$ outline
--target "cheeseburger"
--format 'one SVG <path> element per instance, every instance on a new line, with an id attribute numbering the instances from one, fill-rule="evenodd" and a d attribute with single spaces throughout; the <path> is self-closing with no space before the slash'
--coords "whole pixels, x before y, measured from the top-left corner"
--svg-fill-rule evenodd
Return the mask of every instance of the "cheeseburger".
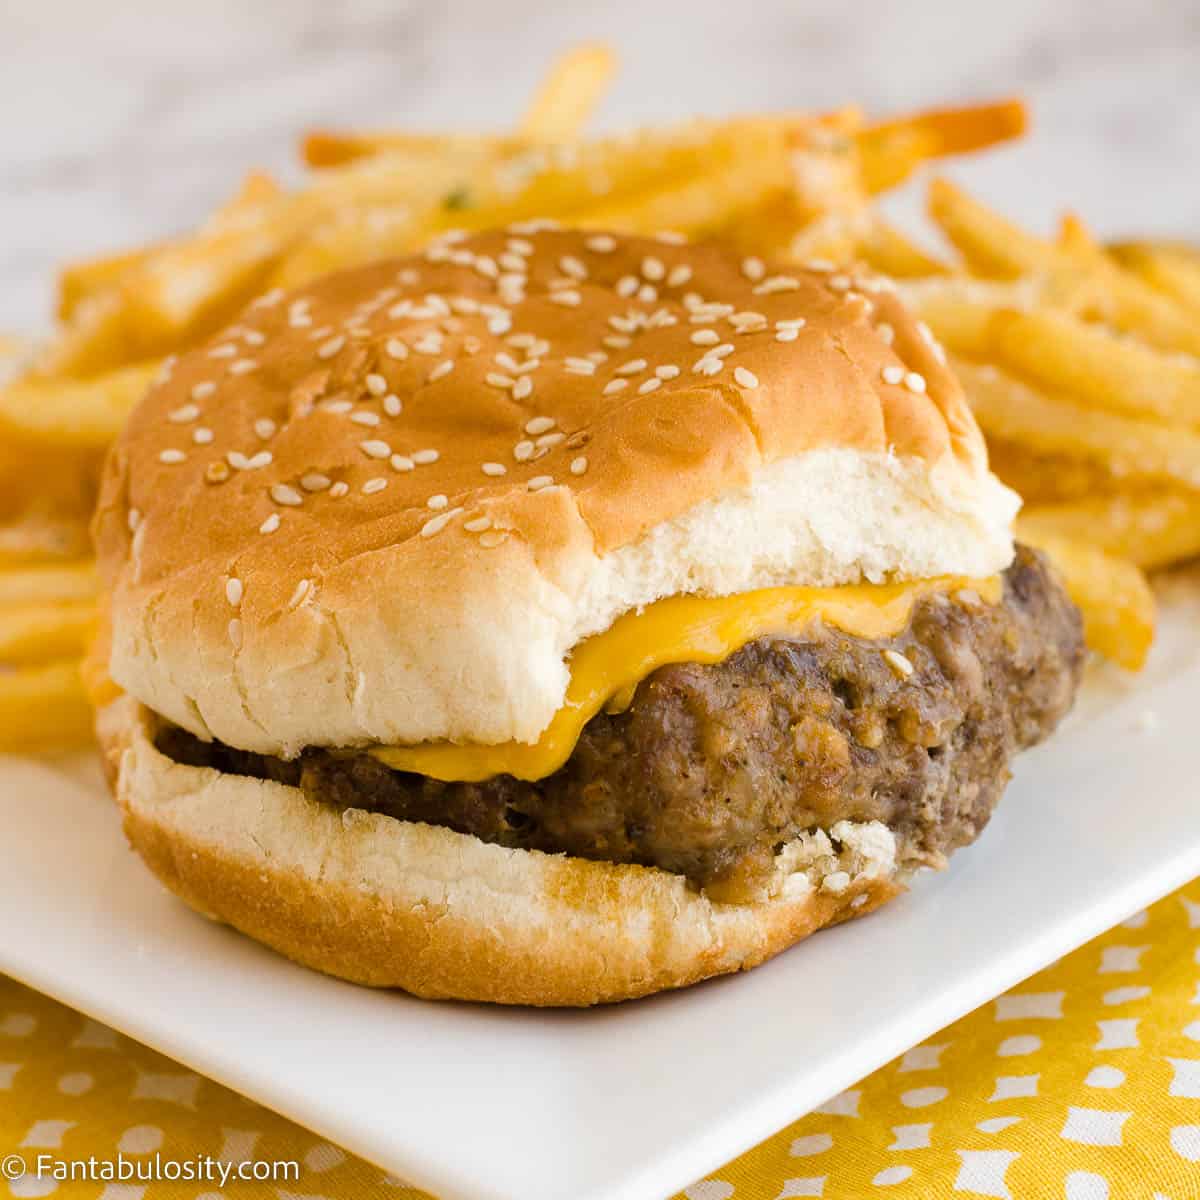
<path id="1" fill-rule="evenodd" d="M 1079 617 L 1042 558 L 1011 542 L 1016 498 L 989 473 L 983 440 L 939 346 L 882 281 L 813 266 L 775 269 L 712 245 L 569 231 L 539 221 L 477 236 L 446 236 L 415 258 L 375 263 L 259 299 L 216 339 L 173 362 L 134 414 L 107 466 L 95 531 L 111 597 L 111 675 L 123 692 L 100 716 L 127 836 L 154 873 L 187 903 L 315 969 L 424 996 L 542 1005 L 582 1005 L 634 997 L 755 966 L 823 926 L 869 912 L 981 832 L 1006 782 L 1012 755 L 1046 736 L 1072 703 L 1083 656 Z"/>

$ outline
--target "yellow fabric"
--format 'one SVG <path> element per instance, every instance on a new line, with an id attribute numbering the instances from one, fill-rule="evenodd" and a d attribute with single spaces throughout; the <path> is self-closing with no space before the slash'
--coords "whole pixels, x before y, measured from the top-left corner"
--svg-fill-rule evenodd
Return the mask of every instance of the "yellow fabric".
<path id="1" fill-rule="evenodd" d="M 1200 1195 L 1200 885 L 1197 881 L 958 1022 L 680 1195 L 676 1200 L 770 1200 L 812 1196 L 833 1200 L 892 1197 L 910 1200 L 988 1196 L 1025 1200 L 1196 1200 Z M 11 980 L 0 977 L 0 1155 L 48 1153 L 60 1160 L 160 1154 L 164 1159 L 295 1160 L 300 1177 L 275 1185 L 233 1181 L 219 1194 L 232 1198 L 284 1195 L 346 1200 L 422 1200 L 422 1194 L 262 1108 Z M 111 1185 L 28 1180 L 10 1185 L 0 1179 L 0 1195 L 65 1197 L 69 1200 L 217 1200 L 216 1184 L 153 1183 L 122 1190 Z"/>

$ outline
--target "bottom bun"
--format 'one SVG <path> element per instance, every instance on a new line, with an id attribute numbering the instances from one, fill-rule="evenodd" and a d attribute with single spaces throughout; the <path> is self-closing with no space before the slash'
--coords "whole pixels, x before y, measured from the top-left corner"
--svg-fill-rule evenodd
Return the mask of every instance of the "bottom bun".
<path id="1" fill-rule="evenodd" d="M 400 988 L 421 997 L 546 1006 L 581 1006 L 633 998 L 756 966 L 826 925 L 866 914 L 901 890 L 891 833 L 881 823 L 843 823 L 792 842 L 777 855 L 775 876 L 761 898 L 747 903 L 717 903 L 679 876 L 659 869 L 506 848 L 440 827 L 315 802 L 294 787 L 172 762 L 153 746 L 154 715 L 126 697 L 104 709 L 98 724 L 107 758 L 117 764 L 115 788 L 129 841 L 164 884 L 195 909 L 260 940 L 298 963 L 363 985 Z"/>

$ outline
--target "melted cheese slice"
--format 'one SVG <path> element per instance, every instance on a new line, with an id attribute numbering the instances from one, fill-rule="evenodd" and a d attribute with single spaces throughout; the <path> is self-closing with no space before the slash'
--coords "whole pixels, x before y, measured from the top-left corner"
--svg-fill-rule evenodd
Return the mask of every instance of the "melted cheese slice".
<path id="1" fill-rule="evenodd" d="M 571 674 L 564 703 L 536 743 L 459 744 L 446 741 L 372 748 L 371 753 L 391 768 L 447 781 L 478 781 L 504 773 L 526 781 L 552 775 L 570 756 L 585 724 L 603 708 L 616 712 L 629 705 L 636 685 L 661 666 L 682 662 L 717 663 L 751 641 L 767 635 L 798 635 L 817 618 L 855 637 L 874 638 L 893 636 L 907 627 L 914 601 L 928 592 L 968 589 L 991 604 L 999 601 L 999 577 L 982 581 L 946 577 L 909 583 L 822 588 L 780 587 L 722 597 L 670 596 L 617 619 L 609 629 L 578 644 L 570 659 Z"/>

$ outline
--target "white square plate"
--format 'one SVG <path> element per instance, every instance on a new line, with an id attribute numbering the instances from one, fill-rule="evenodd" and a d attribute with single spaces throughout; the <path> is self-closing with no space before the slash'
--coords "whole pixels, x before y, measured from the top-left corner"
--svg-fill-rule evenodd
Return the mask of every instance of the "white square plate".
<path id="1" fill-rule="evenodd" d="M 534 1012 L 426 1002 L 354 987 L 300 969 L 242 937 L 196 916 L 162 890 L 127 849 L 94 767 L 74 771 L 18 760 L 0 761 L 0 969 L 269 1106 L 447 1200 L 659 1200 L 727 1161 L 928 1035 L 1200 872 L 1196 714 L 1200 709 L 1200 612 L 1192 591 L 1180 588 L 1150 668 L 1134 685 L 1094 679 L 1079 712 L 1049 745 L 1026 756 L 989 830 L 942 875 L 920 878 L 910 893 L 870 918 L 819 935 L 753 973 L 632 1004 L 587 1012 Z"/>

